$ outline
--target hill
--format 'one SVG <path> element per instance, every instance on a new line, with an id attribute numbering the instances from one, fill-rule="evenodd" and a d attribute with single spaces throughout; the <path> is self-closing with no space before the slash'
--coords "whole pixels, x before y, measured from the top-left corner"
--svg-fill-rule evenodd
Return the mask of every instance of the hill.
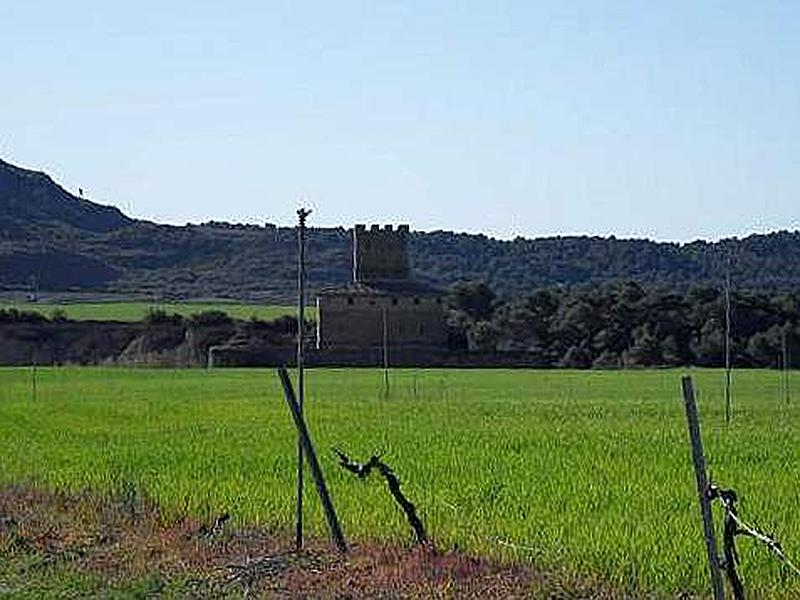
<path id="1" fill-rule="evenodd" d="M 57 228 L 70 227 L 78 230 L 92 232 L 106 232 L 131 224 L 131 220 L 115 207 L 103 206 L 74 196 L 58 185 L 46 174 L 21 168 L 0 160 L 0 230 L 23 230 L 32 225 Z"/>
<path id="2" fill-rule="evenodd" d="M 0 161 L 0 289 L 23 290 L 35 280 L 42 290 L 79 290 L 151 294 L 170 298 L 199 297 L 267 298 L 278 301 L 290 298 L 295 286 L 296 236 L 295 228 L 232 224 L 212 222 L 200 225 L 172 226 L 131 219 L 116 209 L 75 197 L 55 183 L 49 176 Z M 781 232 L 711 243 L 700 241 L 682 245 L 641 240 L 577 236 L 502 241 L 481 235 L 437 231 L 412 233 L 410 249 L 416 275 L 434 284 L 448 286 L 460 281 L 485 281 L 501 295 L 512 295 L 541 287 L 594 285 L 628 278 L 648 286 L 687 287 L 695 283 L 720 283 L 728 266 L 737 288 L 788 289 L 800 288 L 800 232 Z M 308 234 L 309 282 L 312 289 L 346 282 L 350 276 L 350 236 L 345 228 L 312 228 Z"/>

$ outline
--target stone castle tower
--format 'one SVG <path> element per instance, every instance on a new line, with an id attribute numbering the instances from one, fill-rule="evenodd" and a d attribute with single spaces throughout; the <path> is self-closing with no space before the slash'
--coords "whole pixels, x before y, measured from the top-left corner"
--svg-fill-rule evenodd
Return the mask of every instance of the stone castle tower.
<path id="1" fill-rule="evenodd" d="M 443 348 L 446 338 L 441 291 L 412 278 L 407 246 L 410 235 L 408 224 L 396 227 L 373 225 L 368 229 L 365 225 L 356 225 L 353 230 L 352 247 L 353 266 L 352 281 L 349 285 L 321 291 L 317 299 L 317 349 L 369 352 L 387 347 L 391 349 Z"/>
<path id="2" fill-rule="evenodd" d="M 410 270 L 407 249 L 407 240 L 409 233 L 409 225 L 399 225 L 396 231 L 391 225 L 386 225 L 382 230 L 379 225 L 373 225 L 368 231 L 365 225 L 359 224 L 353 228 L 353 281 L 362 283 L 378 281 L 395 280 L 405 280 L 410 278 Z"/>

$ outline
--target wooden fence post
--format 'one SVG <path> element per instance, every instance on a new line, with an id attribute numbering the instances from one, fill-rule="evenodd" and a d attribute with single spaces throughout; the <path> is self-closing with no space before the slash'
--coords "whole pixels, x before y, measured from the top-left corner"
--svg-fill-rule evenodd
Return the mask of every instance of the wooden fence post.
<path id="1" fill-rule="evenodd" d="M 700 506 L 713 591 L 714 600 L 721 600 L 725 598 L 713 521 L 711 509 L 711 499 L 709 493 L 704 454 L 699 422 L 691 376 L 683 376 L 682 381 L 682 388 L 692 452 L 697 489 Z"/>
<path id="2" fill-rule="evenodd" d="M 332 537 L 339 551 L 343 553 L 347 553 L 347 547 L 336 512 L 327 489 L 321 469 L 309 434 L 302 414 L 298 405 L 289 375 L 284 367 L 278 367 L 278 374 L 283 385 L 285 397 L 296 426 L 300 442 L 303 447 L 305 456 L 315 482 L 318 494 L 324 510 Z"/>

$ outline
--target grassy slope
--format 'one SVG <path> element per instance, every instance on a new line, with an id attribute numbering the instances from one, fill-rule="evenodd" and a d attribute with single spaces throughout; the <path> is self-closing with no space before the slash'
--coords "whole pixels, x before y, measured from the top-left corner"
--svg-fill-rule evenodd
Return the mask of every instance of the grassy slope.
<path id="1" fill-rule="evenodd" d="M 63 303 L 0 303 L 0 309 L 16 308 L 23 311 L 40 313 L 48 317 L 52 316 L 56 310 L 63 311 L 69 319 L 78 320 L 121 321 L 137 321 L 142 319 L 153 309 L 162 310 L 169 314 L 177 314 L 189 316 L 206 311 L 222 311 L 234 318 L 246 320 L 255 317 L 262 320 L 270 320 L 285 315 L 293 315 L 296 311 L 295 307 L 272 305 L 255 305 L 219 302 L 157 303 L 132 301 L 128 302 Z M 308 308 L 309 319 L 314 317 L 314 309 Z"/>
<path id="2" fill-rule="evenodd" d="M 309 372 L 308 416 L 346 533 L 352 536 L 406 540 L 409 535 L 402 517 L 378 481 L 359 481 L 338 469 L 328 449 L 335 444 L 361 460 L 377 450 L 394 467 L 440 545 L 537 562 L 541 566 L 598 574 L 617 587 L 664 590 L 705 589 L 703 553 L 677 371 L 624 372 L 395 370 L 393 398 L 379 400 L 380 372 L 368 370 L 316 370 Z M 239 522 L 291 527 L 295 439 L 274 373 L 256 370 L 182 371 L 51 369 L 38 371 L 35 399 L 30 369 L 0 369 L 0 481 L 36 481 L 53 487 L 115 489 L 133 482 L 177 513 L 185 505 L 199 515 L 227 509 Z M 800 519 L 795 511 L 800 487 L 800 410 L 778 401 L 778 375 L 767 370 L 735 373 L 735 422 L 726 430 L 722 417 L 722 373 L 702 370 L 695 373 L 712 478 L 739 491 L 741 516 L 778 535 L 790 556 L 800 556 Z M 744 539 L 740 541 L 741 570 L 749 590 L 780 597 L 796 597 L 800 588 L 763 549 Z M 325 526 L 315 501 L 309 501 L 312 528 L 321 535 Z M 504 542 L 526 546 L 513 551 Z"/>

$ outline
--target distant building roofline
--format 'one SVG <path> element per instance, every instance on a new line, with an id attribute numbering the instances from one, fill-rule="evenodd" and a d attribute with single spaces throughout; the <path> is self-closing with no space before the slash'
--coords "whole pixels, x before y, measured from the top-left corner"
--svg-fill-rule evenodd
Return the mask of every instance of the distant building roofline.
<path id="1" fill-rule="evenodd" d="M 376 281 L 352 283 L 347 285 L 324 288 L 318 292 L 318 296 L 426 296 L 443 296 L 446 292 L 442 289 L 423 282 L 412 280 L 386 280 L 384 281 Z"/>

